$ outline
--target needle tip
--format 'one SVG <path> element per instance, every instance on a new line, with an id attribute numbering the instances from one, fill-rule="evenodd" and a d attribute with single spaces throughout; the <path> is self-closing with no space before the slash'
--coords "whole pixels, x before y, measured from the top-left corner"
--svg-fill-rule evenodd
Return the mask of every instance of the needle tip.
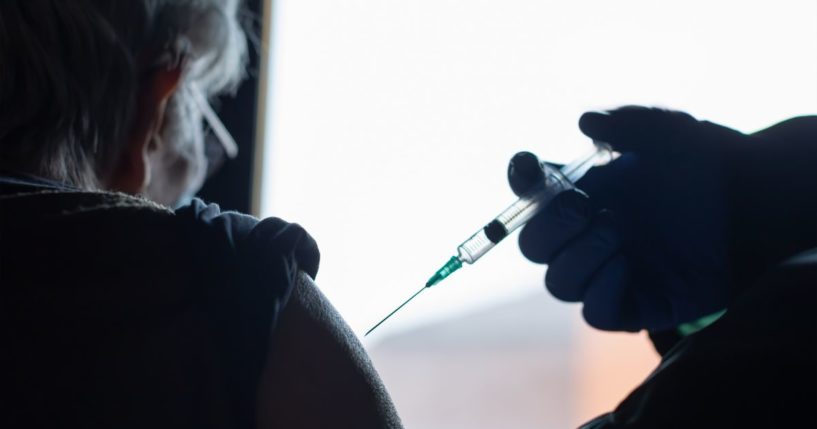
<path id="1" fill-rule="evenodd" d="M 424 290 L 427 288 L 423 287 L 415 293 L 408 299 L 399 306 L 368 331 L 364 335 L 364 337 L 369 335 L 373 331 L 382 324 L 410 301 Z"/>

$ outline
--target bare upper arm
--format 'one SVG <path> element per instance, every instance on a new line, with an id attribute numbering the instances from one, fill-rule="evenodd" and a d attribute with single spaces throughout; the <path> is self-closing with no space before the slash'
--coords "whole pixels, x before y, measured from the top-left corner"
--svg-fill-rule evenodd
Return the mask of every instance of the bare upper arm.
<path id="1" fill-rule="evenodd" d="M 264 428 L 398 428 L 402 427 L 390 398 L 360 343 L 341 317 L 306 274 L 301 273 L 298 283 L 288 304 L 283 310 L 273 331 L 258 396 L 258 426 Z"/>

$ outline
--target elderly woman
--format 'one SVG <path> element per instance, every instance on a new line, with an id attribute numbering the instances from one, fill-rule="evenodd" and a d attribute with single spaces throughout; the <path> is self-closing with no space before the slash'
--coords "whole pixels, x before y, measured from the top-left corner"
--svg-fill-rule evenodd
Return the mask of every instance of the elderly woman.
<path id="1" fill-rule="evenodd" d="M 196 201 L 175 210 L 169 208 L 198 190 L 208 165 L 204 153 L 202 115 L 207 113 L 206 97 L 234 90 L 244 73 L 246 41 L 237 21 L 238 0 L 3 0 L 0 4 L 0 316 L 2 320 L 2 427 L 400 427 L 392 405 L 360 345 L 312 282 L 319 264 L 316 244 L 299 226 L 276 219 L 257 220 Z"/>

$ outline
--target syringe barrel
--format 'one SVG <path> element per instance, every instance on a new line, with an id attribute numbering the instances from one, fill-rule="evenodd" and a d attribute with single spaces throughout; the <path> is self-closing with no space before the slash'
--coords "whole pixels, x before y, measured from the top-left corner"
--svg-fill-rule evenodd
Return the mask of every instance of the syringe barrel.
<path id="1" fill-rule="evenodd" d="M 464 242 L 458 248 L 458 256 L 461 261 L 471 264 L 475 262 L 509 234 L 523 225 L 542 209 L 558 194 L 563 191 L 574 187 L 572 183 L 558 170 L 544 163 L 543 168 L 545 176 L 542 184 L 525 194 L 503 211 L 491 222 Z"/>
<path id="2" fill-rule="evenodd" d="M 472 264 L 496 245 L 496 243 L 490 241 L 487 236 L 483 228 L 463 242 L 457 249 L 458 253 L 458 258 L 465 263 Z"/>

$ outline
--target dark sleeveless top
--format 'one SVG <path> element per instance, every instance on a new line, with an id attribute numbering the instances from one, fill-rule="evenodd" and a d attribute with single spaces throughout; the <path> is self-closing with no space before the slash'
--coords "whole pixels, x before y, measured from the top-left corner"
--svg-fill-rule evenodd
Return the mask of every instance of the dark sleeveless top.
<path id="1" fill-rule="evenodd" d="M 144 428 L 148 427 L 247 428 L 254 426 L 256 389 L 277 315 L 287 302 L 299 269 L 315 277 L 319 256 L 315 243 L 301 227 L 273 218 L 260 220 L 197 201 L 175 211 L 136 197 L 116 193 L 84 192 L 70 187 L 20 175 L 4 174 L 0 176 L 0 387 L 0 427 Z"/>

